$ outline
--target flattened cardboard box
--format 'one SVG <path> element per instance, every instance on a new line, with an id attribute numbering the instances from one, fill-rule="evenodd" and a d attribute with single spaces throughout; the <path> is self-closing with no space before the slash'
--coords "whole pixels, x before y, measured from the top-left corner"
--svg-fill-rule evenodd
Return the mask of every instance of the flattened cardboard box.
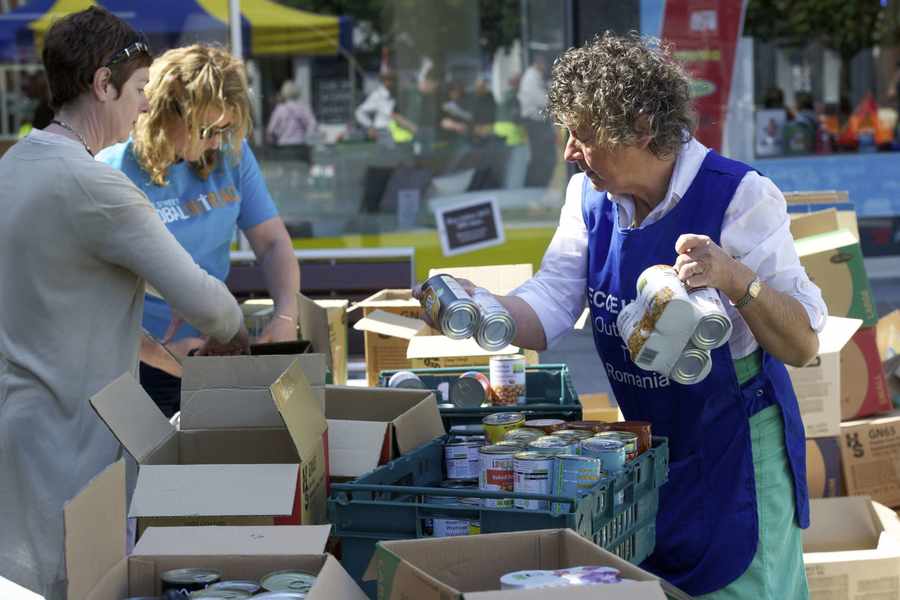
<path id="1" fill-rule="evenodd" d="M 891 411 L 893 407 L 878 351 L 875 328 L 863 328 L 856 332 L 851 340 L 840 352 L 841 376 L 841 417 L 843 421 L 851 420 Z"/>
<path id="2" fill-rule="evenodd" d="M 810 500 L 811 525 L 803 533 L 804 560 L 811 600 L 849 600 L 867 598 L 896 598 L 900 590 L 900 545 L 897 530 L 900 525 L 894 512 L 865 497 L 848 497 Z"/>
<path id="3" fill-rule="evenodd" d="M 138 533 L 151 525 L 309 524 L 325 522 L 327 465 L 327 427 L 320 401 L 308 384 L 300 358 L 279 356 L 273 357 L 228 357 L 211 359 L 197 358 L 193 365 L 186 362 L 180 430 L 175 429 L 131 375 L 126 373 L 91 398 L 91 404 L 140 466 L 129 515 L 138 519 Z"/>
<path id="4" fill-rule="evenodd" d="M 664 589 L 684 595 L 650 574 L 587 541 L 571 530 L 558 529 L 442 538 L 379 542 L 363 580 L 378 578 L 379 600 L 448 600 L 453 599 L 506 600 L 548 597 L 547 590 L 500 590 L 500 576 L 518 570 L 551 569 L 584 565 L 605 565 L 619 569 L 623 576 L 640 583 L 608 585 L 602 591 L 590 586 L 553 589 L 552 598 L 629 598 L 637 600 L 661 600 L 665 598 Z"/>
<path id="5" fill-rule="evenodd" d="M 867 274 L 865 268 L 858 236 L 848 229 L 841 229 L 835 213 L 813 213 L 809 216 L 796 219 L 792 224 L 792 230 L 799 230 L 806 218 L 815 224 L 802 229 L 803 237 L 794 241 L 799 258 L 811 281 L 821 289 L 829 314 L 842 317 L 863 319 L 863 326 L 874 326 L 877 321 L 877 315 Z"/>
<path id="6" fill-rule="evenodd" d="M 824 330 L 819 335 L 819 355 L 805 367 L 786 366 L 798 401 L 807 438 L 814 437 L 835 437 L 840 435 L 841 407 L 840 366 L 840 352 L 860 326 L 861 320 L 828 316 Z"/>
<path id="7" fill-rule="evenodd" d="M 857 495 L 866 495 L 876 501 L 891 507 L 900 507 L 900 471 L 897 467 L 900 463 L 900 411 L 894 411 L 888 415 L 843 423 L 841 427 L 841 450 L 847 493 L 852 496 Z"/>
<path id="8" fill-rule="evenodd" d="M 399 456 L 405 454 L 445 433 L 434 394 L 427 390 L 413 390 L 335 386 L 325 386 L 325 414 L 328 424 L 329 457 L 330 475 L 336 477 L 358 477 Z"/>
<path id="9" fill-rule="evenodd" d="M 365 331 L 368 386 L 376 386 L 380 370 L 396 370 L 414 368 L 436 368 L 487 365 L 491 355 L 517 354 L 521 349 L 512 345 L 495 352 L 489 352 L 480 348 L 474 340 L 451 340 L 441 335 L 422 320 L 421 308 L 417 300 L 412 298 L 411 291 L 386 290 L 355 305 L 363 308 L 364 318 L 355 324 L 354 329 Z M 497 294 L 507 294 L 533 276 L 531 264 L 441 269 L 432 269 L 428 276 L 443 273 L 466 279 Z M 530 364 L 538 364 L 537 352 L 525 351 L 526 361 Z M 374 353 L 371 361 L 369 357 L 370 348 Z"/>
<path id="10" fill-rule="evenodd" d="M 65 507 L 65 545 L 69 600 L 120 600 L 125 597 L 160 594 L 160 573 L 173 568 L 204 567 L 221 570 L 226 579 L 258 579 L 266 573 L 287 568 L 301 568 L 317 575 L 317 581 L 307 598 L 318 600 L 365 600 L 365 595 L 334 558 L 323 553 L 331 526 L 192 527 L 150 528 L 138 543 L 131 557 L 125 557 L 125 484 L 124 461 L 119 461 L 101 473 Z"/>
<path id="11" fill-rule="evenodd" d="M 841 455 L 841 438 L 836 437 L 828 438 L 810 438 L 806 440 L 806 473 L 810 498 L 825 498 L 846 496 Z"/>

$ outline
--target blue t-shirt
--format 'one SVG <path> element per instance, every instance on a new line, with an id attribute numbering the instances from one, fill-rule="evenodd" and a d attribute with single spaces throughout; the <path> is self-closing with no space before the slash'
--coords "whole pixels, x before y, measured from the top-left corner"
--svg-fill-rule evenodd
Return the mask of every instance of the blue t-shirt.
<path id="1" fill-rule="evenodd" d="M 103 149 L 97 159 L 123 171 L 147 196 L 169 230 L 202 268 L 211 275 L 223 281 L 228 275 L 230 263 L 229 250 L 237 227 L 245 231 L 277 216 L 277 209 L 268 191 L 255 156 L 246 141 L 242 142 L 241 160 L 235 164 L 227 147 L 223 148 L 217 165 L 205 182 L 197 176 L 186 161 L 173 164 L 167 171 L 168 185 L 159 186 L 150 181 L 149 176 L 139 165 L 133 153 L 132 140 Z M 145 299 L 143 326 L 154 335 L 160 338 L 165 332 L 171 319 L 171 312 L 167 304 L 158 298 L 148 295 Z M 185 325 L 178 332 L 174 339 L 199 335 L 196 329 Z"/>

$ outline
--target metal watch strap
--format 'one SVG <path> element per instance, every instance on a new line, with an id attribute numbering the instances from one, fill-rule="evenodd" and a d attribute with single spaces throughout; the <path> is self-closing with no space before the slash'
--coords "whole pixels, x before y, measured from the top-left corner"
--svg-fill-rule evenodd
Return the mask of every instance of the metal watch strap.
<path id="1" fill-rule="evenodd" d="M 744 296 L 736 303 L 734 305 L 735 308 L 740 309 L 746 306 L 756 297 L 750 291 L 755 285 L 759 285 L 761 282 L 759 276 L 757 276 L 747 285 L 747 290 Z"/>

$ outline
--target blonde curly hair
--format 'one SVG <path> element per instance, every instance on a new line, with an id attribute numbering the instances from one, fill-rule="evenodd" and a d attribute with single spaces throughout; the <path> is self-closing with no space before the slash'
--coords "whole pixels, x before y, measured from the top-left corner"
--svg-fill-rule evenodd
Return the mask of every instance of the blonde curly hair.
<path id="1" fill-rule="evenodd" d="M 606 32 L 582 47 L 569 49 L 553 65 L 548 94 L 547 111 L 558 125 L 577 131 L 588 129 L 595 133 L 597 146 L 609 148 L 638 145 L 648 136 L 650 141 L 648 148 L 657 158 L 664 159 L 676 155 L 680 147 L 691 138 L 696 127 L 696 116 L 690 94 L 689 78 L 683 69 L 673 58 L 669 47 L 654 38 L 643 38 L 635 33 L 623 37 Z"/>
<path id="2" fill-rule="evenodd" d="M 248 85 L 244 63 L 220 47 L 198 44 L 190 46 L 169 50 L 154 61 L 150 69 L 149 82 L 145 89 L 149 104 L 149 111 L 138 118 L 133 132 L 135 157 L 156 185 L 165 186 L 168 168 L 178 160 L 171 138 L 173 128 L 183 123 L 188 132 L 188 145 L 200 147 L 200 126 L 216 125 L 231 116 L 232 128 L 230 154 L 235 163 L 240 159 L 243 140 L 249 135 L 252 127 Z M 199 177 L 205 180 L 216 166 L 222 150 L 205 152 L 199 161 L 192 162 L 191 166 Z M 217 123 L 203 123 L 204 117 L 211 108 L 222 113 Z"/>

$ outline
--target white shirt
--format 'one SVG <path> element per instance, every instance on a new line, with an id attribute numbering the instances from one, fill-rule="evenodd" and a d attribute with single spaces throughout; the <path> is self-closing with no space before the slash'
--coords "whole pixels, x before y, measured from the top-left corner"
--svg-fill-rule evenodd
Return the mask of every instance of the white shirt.
<path id="1" fill-rule="evenodd" d="M 525 70 L 521 79 L 517 96 L 520 104 L 521 114 L 524 118 L 540 120 L 544 118 L 542 112 L 546 106 L 547 102 L 547 91 L 543 76 L 538 68 L 531 66 Z"/>
<path id="2" fill-rule="evenodd" d="M 811 282 L 799 261 L 789 227 L 790 223 L 783 195 L 771 180 L 752 171 L 745 175 L 724 215 L 720 239 L 724 250 L 756 273 L 765 284 L 796 299 L 803 305 L 813 329 L 819 333 L 824 327 L 827 310 L 818 287 Z M 585 305 L 588 235 L 582 212 L 583 172 L 572 177 L 568 185 L 558 227 L 543 259 L 539 273 L 512 293 L 533 307 L 541 322 L 549 348 L 574 325 Z M 692 139 L 680 149 L 665 198 L 642 222 L 641 229 L 659 220 L 676 206 L 698 173 L 709 148 Z M 734 326 L 729 344 L 734 359 L 746 356 L 758 349 L 758 344 L 740 314 L 724 296 L 723 303 Z M 632 197 L 610 197 L 618 206 L 620 224 L 633 222 L 634 204 Z"/>
<path id="3" fill-rule="evenodd" d="M 389 126 L 395 106 L 395 101 L 388 89 L 383 84 L 380 85 L 367 96 L 363 103 L 359 105 L 355 112 L 355 116 L 360 125 L 366 128 L 385 129 Z"/>

